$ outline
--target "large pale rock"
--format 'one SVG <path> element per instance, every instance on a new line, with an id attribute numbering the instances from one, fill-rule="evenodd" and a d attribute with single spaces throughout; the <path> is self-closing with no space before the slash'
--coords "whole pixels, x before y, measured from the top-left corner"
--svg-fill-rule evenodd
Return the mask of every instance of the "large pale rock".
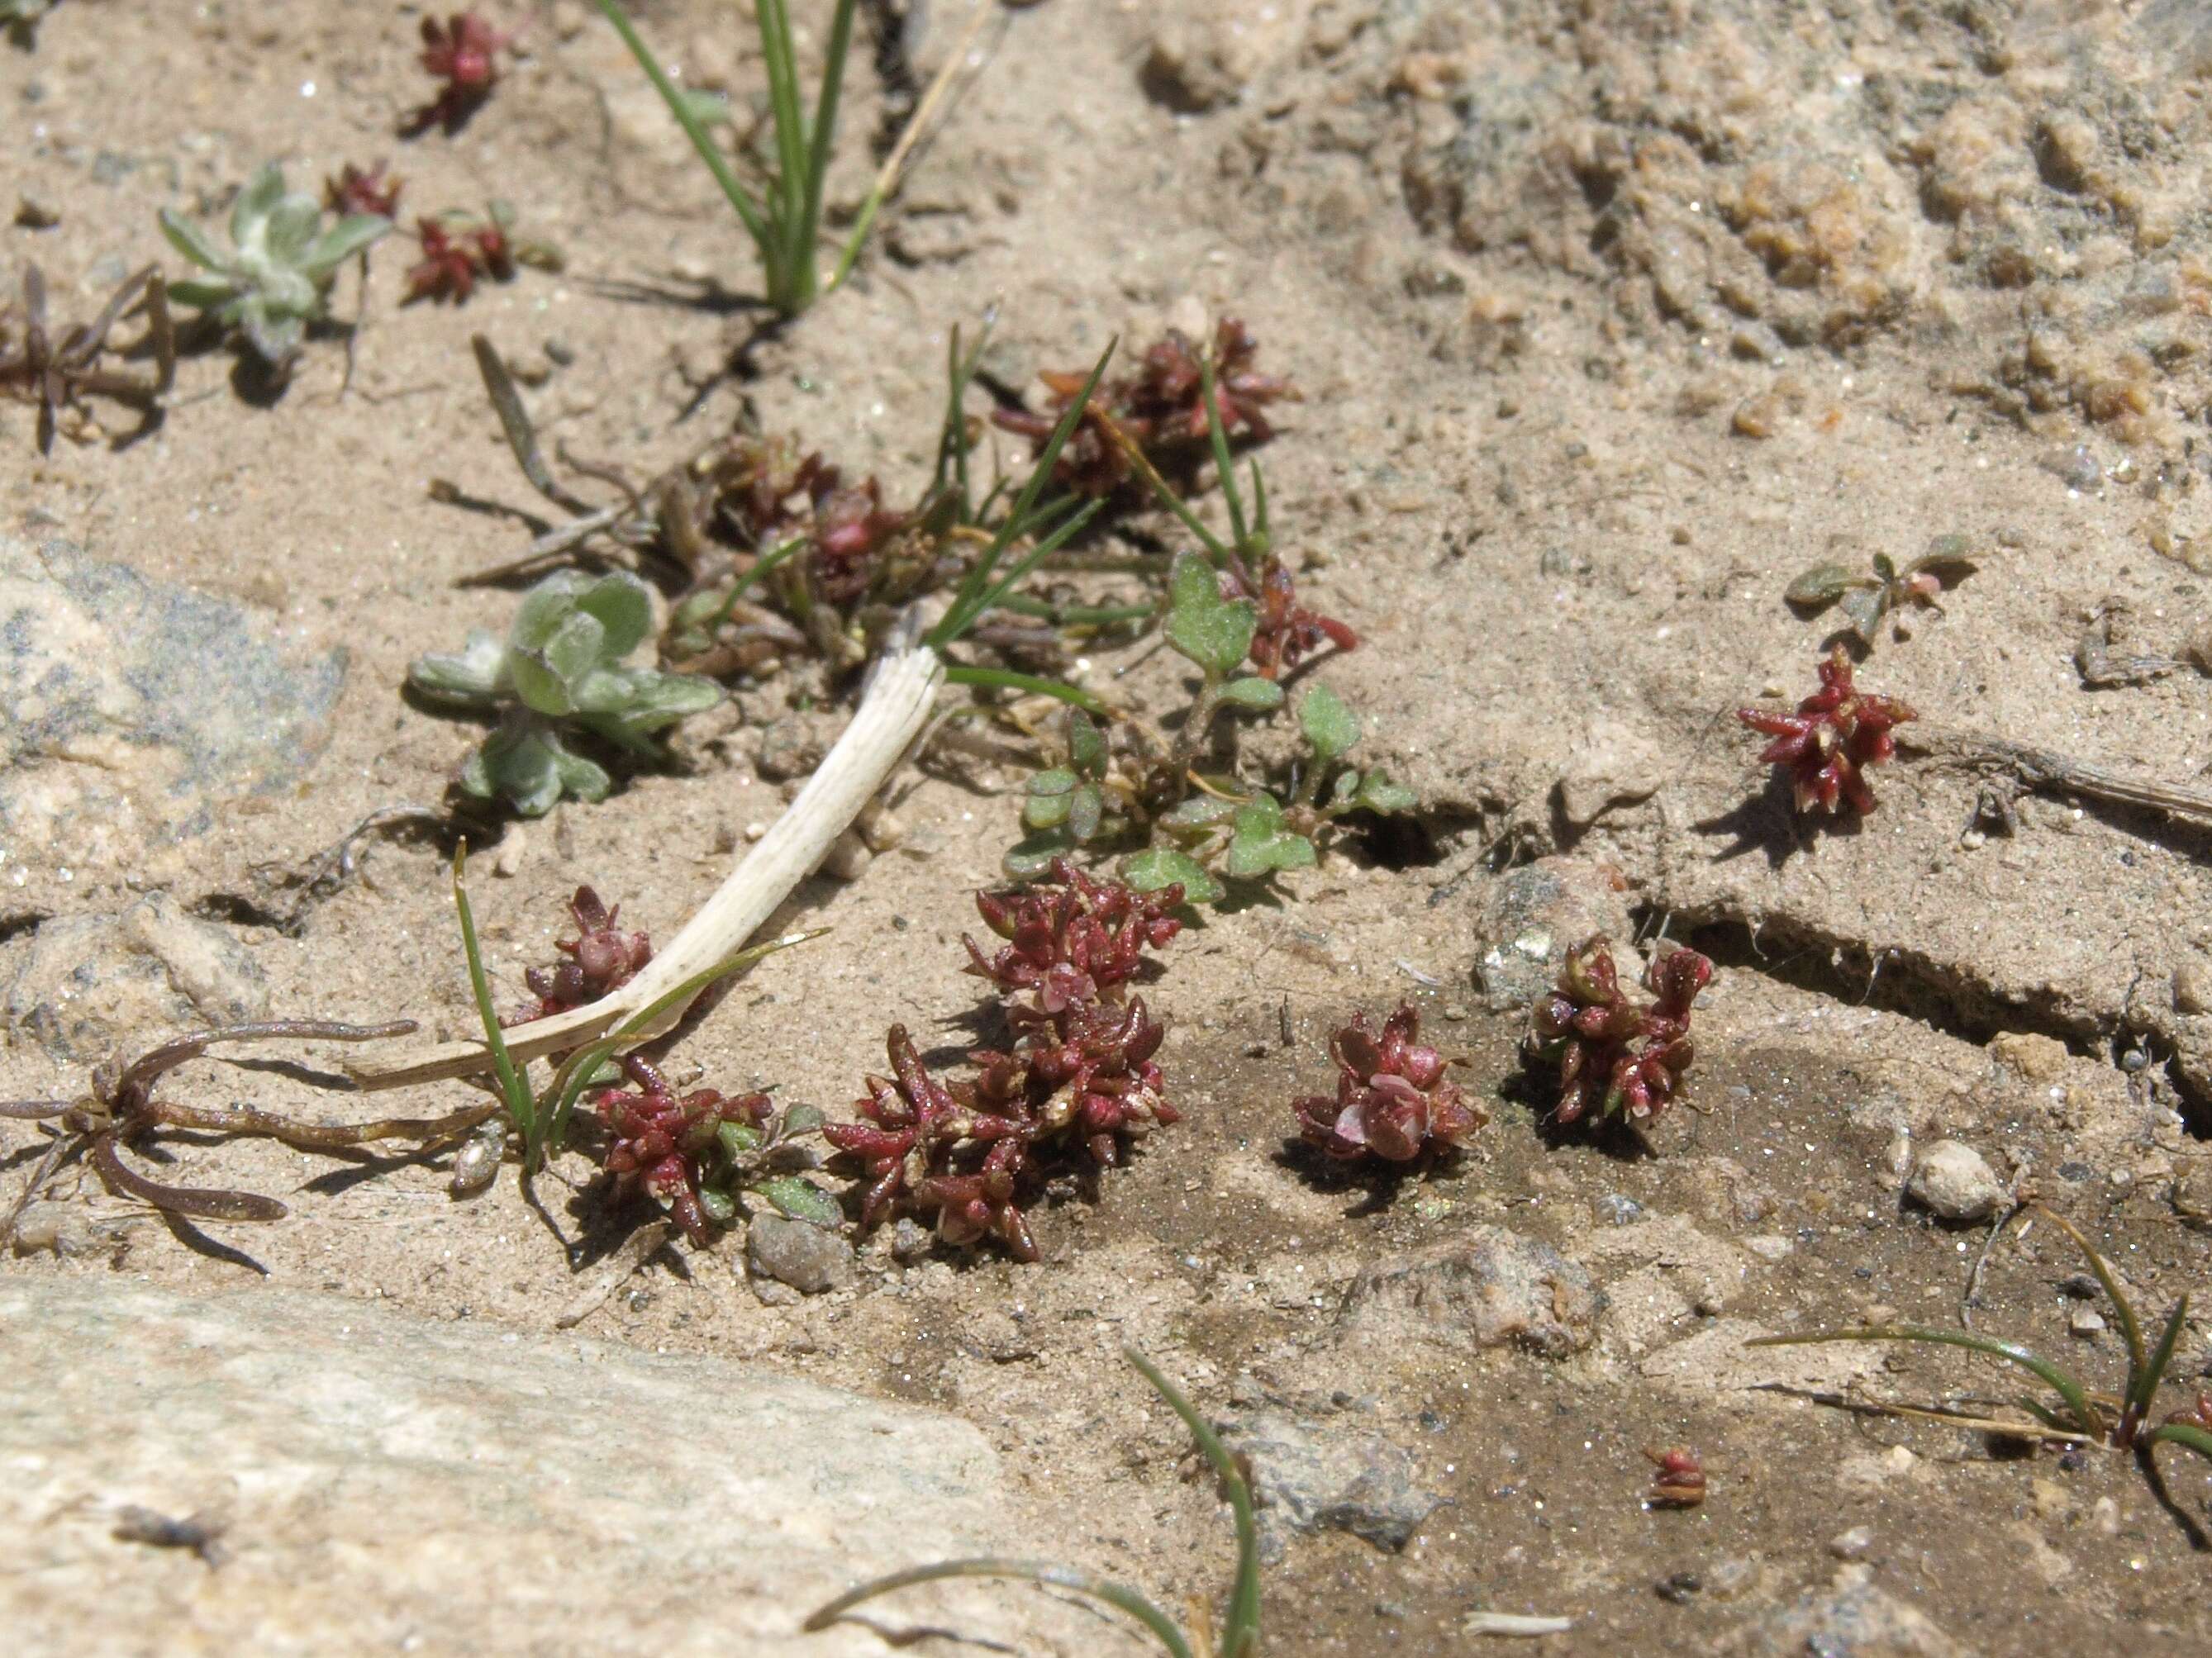
<path id="1" fill-rule="evenodd" d="M 1036 1538 L 981 1435 L 953 1418 L 836 1392 L 750 1366 L 422 1319 L 334 1297 L 268 1288 L 198 1297 L 98 1277 L 25 1276 L 0 1284 L 0 1622 L 11 1653 L 334 1653 L 884 1655 L 884 1638 L 855 1623 L 807 1637 L 795 1632 L 806 1611 L 860 1578 L 950 1555 L 1030 1552 Z M 1121 1655 L 1139 1649 L 1097 1619 L 1014 1588 L 960 1583 L 911 1589 L 870 1611 L 892 1631 L 927 1625 L 1026 1653 Z M 222 1564 L 113 1536 L 125 1509 L 220 1521 Z"/>
<path id="2" fill-rule="evenodd" d="M 155 891 L 115 914 L 55 917 L 40 923 L 33 934 L 0 953 L 0 975 L 8 985 L 0 1015 L 7 1029 L 27 1033 L 58 1059 L 92 1061 L 148 1048 L 173 1029 L 265 1017 L 270 999 L 263 972 L 249 950 L 222 926 L 191 917 L 167 894 Z"/>
<path id="3" fill-rule="evenodd" d="M 125 565 L 95 559 L 59 539 L 37 544 L 0 534 L 0 830 L 15 864 L 83 867 L 132 857 L 141 841 L 204 832 L 218 809 L 290 782 L 321 753 L 346 670 L 343 650 L 306 653 L 275 643 L 275 630 L 244 606 L 155 580 Z"/>

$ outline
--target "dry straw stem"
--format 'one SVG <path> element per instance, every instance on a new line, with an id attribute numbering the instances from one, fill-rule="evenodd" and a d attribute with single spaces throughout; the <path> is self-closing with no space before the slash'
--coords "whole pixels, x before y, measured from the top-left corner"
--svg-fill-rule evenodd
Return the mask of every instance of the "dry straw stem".
<path id="1" fill-rule="evenodd" d="M 518 1026 L 507 1037 L 508 1050 L 518 1064 L 605 1035 L 614 1025 L 735 954 L 821 862 L 830 846 L 873 798 L 927 723 L 945 672 L 941 658 L 927 646 L 894 651 L 882 659 L 854 717 L 814 775 L 770 829 L 664 950 L 637 975 L 613 993 L 582 1008 Z M 492 1069 L 492 1057 L 483 1042 L 465 1040 L 357 1061 L 348 1067 L 362 1087 L 372 1090 L 479 1073 Z M 632 1033 L 641 1040 L 675 1026 L 685 1009 L 672 1005 L 651 1027 Z"/>

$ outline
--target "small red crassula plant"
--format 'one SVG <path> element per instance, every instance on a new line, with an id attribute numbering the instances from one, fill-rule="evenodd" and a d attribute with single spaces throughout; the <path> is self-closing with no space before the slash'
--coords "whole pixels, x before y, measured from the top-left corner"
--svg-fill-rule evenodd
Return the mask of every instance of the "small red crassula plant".
<path id="1" fill-rule="evenodd" d="M 1210 437 L 1200 347 L 1181 331 L 1170 329 L 1145 352 L 1135 372 L 1096 390 L 1083 422 L 1063 447 L 1055 467 L 1056 481 L 1085 495 L 1106 495 L 1129 481 L 1133 468 L 1111 426 L 1150 457 L 1198 449 Z M 1224 434 L 1247 434 L 1262 442 L 1273 434 L 1264 405 L 1300 396 L 1288 380 L 1256 372 L 1257 342 L 1241 319 L 1224 317 L 1213 338 L 1215 401 Z M 1052 399 L 1048 410 L 999 410 L 991 416 L 995 425 L 1028 437 L 1041 455 L 1061 416 L 1090 379 L 1083 371 L 1047 371 L 1039 375 Z"/>
<path id="2" fill-rule="evenodd" d="M 619 905 L 607 907 L 590 885 L 578 887 L 568 907 L 579 931 L 577 938 L 556 940 L 555 947 L 569 959 L 550 967 L 528 969 L 524 981 L 538 1000 L 536 1005 L 501 1022 L 510 1026 L 546 1017 L 595 1002 L 625 984 L 652 960 L 650 938 L 642 932 L 624 932 L 618 927 Z"/>
<path id="3" fill-rule="evenodd" d="M 969 971 L 997 986 L 1012 1038 L 1006 1046 L 970 1051 L 971 1074 L 947 1083 L 930 1074 L 904 1025 L 892 1027 L 885 1044 L 892 1076 L 868 1076 L 856 1121 L 824 1126 L 830 1144 L 859 1162 L 870 1182 L 861 1206 L 864 1230 L 898 1211 L 930 1215 L 944 1241 L 959 1245 L 993 1236 L 1024 1261 L 1039 1258 L 1025 1211 L 1051 1179 L 1116 1165 L 1124 1142 L 1179 1120 L 1154 1057 L 1165 1034 L 1130 987 L 1159 970 L 1146 952 L 1164 946 L 1179 932 L 1180 887 L 1140 895 L 1117 883 L 1098 881 L 1058 859 L 1048 879 L 1027 890 L 977 894 L 978 913 L 1005 944 L 990 955 L 969 938 Z"/>
<path id="4" fill-rule="evenodd" d="M 604 1165 L 614 1176 L 618 1197 L 642 1188 L 666 1205 L 672 1218 L 696 1248 L 709 1244 L 726 1201 L 702 1187 L 702 1167 L 717 1147 L 720 1128 L 726 1123 L 757 1131 L 769 1123 L 775 1111 L 765 1092 L 728 1096 L 709 1088 L 678 1095 L 657 1068 L 634 1053 L 621 1062 L 635 1091 L 609 1088 L 598 1095 L 593 1103 L 610 1139 Z"/>
<path id="5" fill-rule="evenodd" d="M 404 182 L 399 176 L 387 174 L 386 161 L 380 159 L 365 170 L 349 163 L 343 164 L 338 175 L 325 179 L 325 204 L 339 216 L 368 215 L 393 219 Z"/>
<path id="6" fill-rule="evenodd" d="M 1419 1042 L 1419 1013 L 1411 1004 L 1401 1004 L 1376 1032 L 1362 1012 L 1332 1036 L 1328 1048 L 1339 1071 L 1337 1094 L 1304 1097 L 1293 1103 L 1303 1139 L 1334 1158 L 1350 1162 L 1372 1156 L 1396 1163 L 1457 1150 L 1464 1139 L 1487 1121 L 1487 1112 L 1445 1077 L 1447 1061 L 1436 1048 Z"/>
<path id="7" fill-rule="evenodd" d="M 457 133 L 486 100 L 500 77 L 496 54 L 514 39 L 512 33 L 498 32 L 477 12 L 454 13 L 444 21 L 425 15 L 420 26 L 423 47 L 419 59 L 424 70 L 442 82 L 434 97 L 409 117 L 401 131 L 411 136 L 437 125 L 449 135 Z"/>
<path id="8" fill-rule="evenodd" d="M 1877 802 L 1863 774 L 1868 768 L 1887 762 L 1894 753 L 1893 727 L 1917 718 L 1914 710 L 1899 700 L 1856 690 L 1852 661 L 1840 643 L 1818 665 L 1820 689 L 1800 702 L 1795 714 L 1784 714 L 1749 708 L 1739 709 L 1736 715 L 1746 726 L 1774 739 L 1759 755 L 1760 761 L 1789 769 L 1795 804 L 1800 813 L 1818 809 L 1832 814 L 1844 804 L 1862 815 L 1874 811 Z"/>
<path id="9" fill-rule="evenodd" d="M 1555 1115 L 1561 1122 L 1624 1115 L 1640 1123 L 1656 1119 L 1676 1096 L 1695 1054 L 1688 1035 L 1692 1003 L 1711 978 L 1712 963 L 1694 950 L 1676 948 L 1655 955 L 1645 978 L 1655 1001 L 1644 1005 L 1632 1000 L 1620 986 L 1607 939 L 1595 935 L 1569 952 L 1555 993 L 1535 1004 L 1531 1041 L 1539 1055 L 1557 1061 L 1561 1095 Z"/>

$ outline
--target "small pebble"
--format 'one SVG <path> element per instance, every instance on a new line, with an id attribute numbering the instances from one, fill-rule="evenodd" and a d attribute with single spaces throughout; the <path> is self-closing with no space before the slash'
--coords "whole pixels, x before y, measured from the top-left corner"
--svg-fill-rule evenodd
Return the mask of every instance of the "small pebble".
<path id="1" fill-rule="evenodd" d="M 1906 1189 L 1908 1197 L 1941 1219 L 1954 1223 L 1970 1223 L 1987 1219 L 2006 1199 L 2006 1191 L 1979 1152 L 1960 1142 L 1945 1139 L 1921 1151 Z"/>
<path id="2" fill-rule="evenodd" d="M 2075 1309 L 2069 1318 L 2069 1327 L 2071 1334 L 2079 1339 L 2093 1339 L 2107 1327 L 2106 1320 L 2092 1308 L 2081 1307 Z"/>
<path id="3" fill-rule="evenodd" d="M 1875 1535 L 1869 1526 L 1860 1525 L 1850 1527 L 1831 1539 L 1827 1546 L 1832 1555 L 1839 1559 L 1847 1561 L 1862 1559 L 1871 1551 Z"/>
<path id="4" fill-rule="evenodd" d="M 849 1284 L 855 1272 L 853 1247 L 840 1233 L 807 1222 L 773 1214 L 760 1214 L 750 1223 L 745 1251 L 756 1280 L 764 1276 L 806 1294 L 816 1294 Z"/>
<path id="5" fill-rule="evenodd" d="M 856 832 L 848 829 L 833 842 L 820 867 L 821 872 L 840 880 L 849 882 L 858 879 L 873 859 L 874 853 Z"/>

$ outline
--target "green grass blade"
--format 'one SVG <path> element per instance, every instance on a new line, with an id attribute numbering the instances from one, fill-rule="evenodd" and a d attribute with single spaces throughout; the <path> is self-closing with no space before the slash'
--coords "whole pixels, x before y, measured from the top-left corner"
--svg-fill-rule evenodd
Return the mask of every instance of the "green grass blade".
<path id="1" fill-rule="evenodd" d="M 1000 560 L 1029 524 L 1044 488 L 1050 480 L 1060 452 L 1088 410 L 1090 399 L 1115 351 L 1115 343 L 1110 341 L 1076 398 L 1070 402 L 1036 461 L 1012 509 L 981 558 L 963 579 L 953 604 L 925 641 L 939 651 L 961 635 L 981 611 L 977 601 L 991 586 Z"/>
<path id="2" fill-rule="evenodd" d="M 2147 1448 L 2162 1442 L 2176 1442 L 2212 1462 L 2212 1433 L 2190 1424 L 2168 1423 L 2160 1425 L 2145 1436 L 2142 1442 Z"/>
<path id="3" fill-rule="evenodd" d="M 1109 427 L 1109 434 L 1155 497 L 1201 542 L 1217 566 L 1229 559 L 1230 549 L 1207 528 L 1176 492 L 1169 485 L 1135 440 L 1116 423 Z"/>
<path id="4" fill-rule="evenodd" d="M 2136 1424 L 2147 1419 L 2159 1387 L 2170 1363 L 2187 1314 L 2190 1297 L 2185 1292 L 2173 1309 L 2150 1356 L 2140 1372 L 2130 1373 L 2124 1404 L 2124 1418 Z"/>
<path id="5" fill-rule="evenodd" d="M 1124 1346 L 1123 1353 L 1180 1418 L 1221 1479 L 1232 1508 L 1237 1539 L 1238 1564 L 1219 1648 L 1220 1658 L 1251 1658 L 1258 1650 L 1261 1607 L 1257 1531 L 1250 1490 L 1239 1467 L 1213 1430 L 1176 1387 L 1133 1347 Z"/>
<path id="6" fill-rule="evenodd" d="M 2115 1309 L 2129 1356 L 2129 1397 L 2132 1400 L 2135 1385 L 2148 1366 L 2145 1344 L 2136 1313 L 2103 1258 L 2077 1226 L 2054 1211 L 2038 1206 L 2039 1212 L 2068 1235 L 2087 1258 L 2093 1273 Z"/>
<path id="7" fill-rule="evenodd" d="M 716 180 L 759 251 L 765 268 L 774 258 L 769 228 L 760 208 L 756 204 L 690 105 L 647 46 L 617 0 L 595 0 L 596 4 L 621 37 Z"/>
<path id="8" fill-rule="evenodd" d="M 803 308 L 807 296 L 794 236 L 803 213 L 807 149 L 806 118 L 799 94 L 795 50 L 786 0 L 757 0 L 757 15 L 769 86 L 772 124 L 777 152 L 777 173 L 773 185 L 771 217 L 776 246 L 775 264 L 770 273 L 771 299 L 787 314 Z"/>
<path id="9" fill-rule="evenodd" d="M 962 631 L 995 606 L 1043 560 L 1071 539 L 1104 508 L 1105 501 L 1100 499 L 1087 503 L 1064 520 L 1049 534 L 1042 537 L 976 603 Z"/>
<path id="10" fill-rule="evenodd" d="M 963 355 L 960 328 L 955 325 L 948 342 L 946 367 L 948 390 L 946 410 L 941 428 L 931 491 L 933 498 L 943 493 L 949 477 L 957 488 L 962 524 L 974 522 L 968 463 L 969 446 L 967 440 L 964 399 L 989 338 L 990 325 L 987 319 L 971 351 Z"/>
<path id="11" fill-rule="evenodd" d="M 954 664 L 945 669 L 945 677 L 948 683 L 1045 695 L 1102 716 L 1108 712 L 1107 705 L 1093 694 L 1066 682 L 1009 670 Z"/>
<path id="12" fill-rule="evenodd" d="M 1985 1354 L 2025 1369 L 2049 1384 L 2065 1401 L 2076 1425 L 2093 1438 L 2104 1438 L 2103 1423 L 2082 1385 L 2064 1370 L 2018 1345 L 1967 1333 L 1908 1326 L 1855 1327 L 1753 1339 L 1744 1343 L 1747 1347 L 1781 1346 L 1844 1341 L 1915 1343 L 1951 1345 Z"/>
<path id="13" fill-rule="evenodd" d="M 1186 1637 L 1153 1602 L 1135 1590 L 1076 1569 L 1042 1562 L 997 1558 L 970 1558 L 916 1567 L 874 1579 L 843 1594 L 811 1613 L 800 1629 L 810 1633 L 826 1629 L 854 1607 L 900 1588 L 944 1579 L 969 1577 L 1029 1582 L 1088 1596 L 1125 1612 L 1152 1633 L 1172 1658 L 1194 1658 Z"/>
<path id="14" fill-rule="evenodd" d="M 805 537 L 793 537 L 785 540 L 758 558 L 751 568 L 738 577 L 729 594 L 701 624 L 709 637 L 727 620 L 745 592 L 778 566 L 809 545 Z"/>
<path id="15" fill-rule="evenodd" d="M 564 1142 L 568 1125 L 578 1100 L 600 1067 L 627 1044 L 649 1035 L 659 1018 L 672 1009 L 685 1005 L 711 985 L 747 969 L 769 955 L 823 936 L 827 928 L 786 935 L 738 951 L 715 966 L 689 977 L 619 1024 L 612 1032 L 572 1054 L 562 1064 L 546 1093 L 552 1108 L 544 1114 L 546 1127 L 543 1144 L 556 1147 Z"/>
<path id="16" fill-rule="evenodd" d="M 1264 476 L 1258 460 L 1255 459 L 1251 463 L 1249 473 L 1254 497 L 1251 552 L 1264 557 L 1272 549 L 1272 540 L 1267 498 Z"/>
<path id="17" fill-rule="evenodd" d="M 837 0 L 824 60 L 821 87 L 811 126 L 811 142 L 805 162 L 800 225 L 795 237 L 797 257 L 807 264 L 807 286 L 810 298 L 815 286 L 812 268 L 823 197 L 841 99 L 842 84 L 852 34 L 856 0 Z M 859 249 L 857 237 L 840 262 L 831 286 L 841 283 Z M 862 211 L 863 234 L 876 210 L 873 194 Z"/>
<path id="18" fill-rule="evenodd" d="M 1249 541 L 1249 529 L 1237 483 L 1234 463 L 1215 392 L 1215 367 L 1212 350 L 1210 346 L 1201 355 L 1201 386 L 1208 422 L 1209 436 L 1221 488 L 1231 521 L 1233 544 L 1240 554 L 1245 550 Z"/>
<path id="19" fill-rule="evenodd" d="M 466 844 L 465 840 L 457 847 L 452 866 L 452 884 L 471 990 L 509 1117 L 527 1142 L 537 1124 L 536 1101 L 523 1075 L 517 1067 L 504 1041 L 503 1031 L 492 1002 L 488 979 L 483 965 L 479 940 L 465 884 Z"/>

